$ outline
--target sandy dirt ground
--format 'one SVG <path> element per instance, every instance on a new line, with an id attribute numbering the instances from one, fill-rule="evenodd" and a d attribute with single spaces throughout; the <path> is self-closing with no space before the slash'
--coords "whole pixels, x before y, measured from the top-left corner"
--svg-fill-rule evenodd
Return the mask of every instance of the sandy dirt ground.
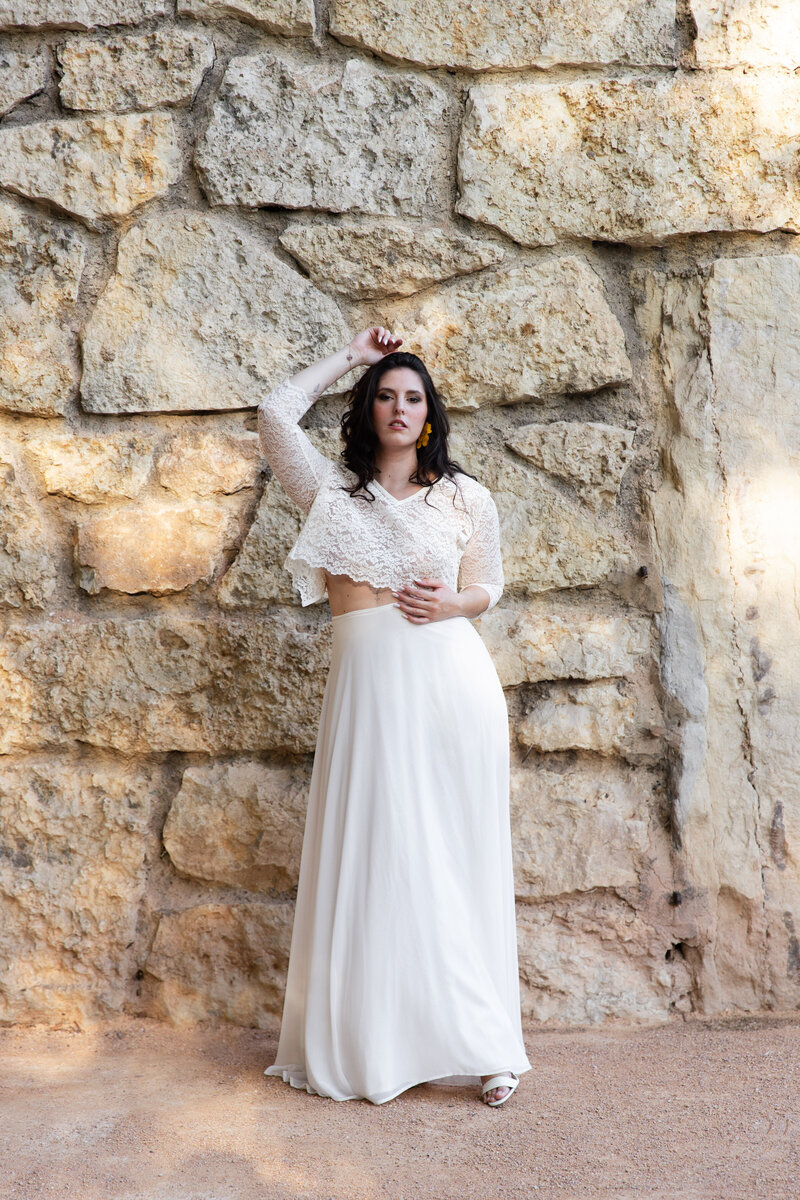
<path id="1" fill-rule="evenodd" d="M 508 1104 L 494 1110 L 478 1102 L 478 1088 L 430 1083 L 416 1086 L 384 1105 L 316 1097 L 262 1073 L 273 1060 L 277 1038 L 262 1031 L 232 1027 L 173 1030 L 154 1021 L 125 1018 L 94 1032 L 15 1028 L 0 1030 L 0 1200 L 52 1197 L 92 1200 L 374 1200 L 524 1197 L 528 1200 L 633 1200 L 798 1200 L 800 1193 L 800 1018 L 703 1023 L 691 1020 L 649 1029 L 525 1033 L 531 1066 Z"/>

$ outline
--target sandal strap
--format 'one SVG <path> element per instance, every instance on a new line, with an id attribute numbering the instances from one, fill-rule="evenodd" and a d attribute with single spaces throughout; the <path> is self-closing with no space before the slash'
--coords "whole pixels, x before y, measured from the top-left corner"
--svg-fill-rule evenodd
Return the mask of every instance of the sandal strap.
<path id="1" fill-rule="evenodd" d="M 505 1086 L 513 1089 L 519 1081 L 517 1077 L 511 1073 L 501 1073 L 490 1077 L 482 1088 L 482 1094 L 499 1087 Z"/>

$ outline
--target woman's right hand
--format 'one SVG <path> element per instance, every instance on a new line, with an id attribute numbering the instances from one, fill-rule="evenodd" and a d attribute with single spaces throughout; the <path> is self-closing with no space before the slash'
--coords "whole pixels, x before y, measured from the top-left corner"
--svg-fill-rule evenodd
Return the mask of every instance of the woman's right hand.
<path id="1" fill-rule="evenodd" d="M 402 344 L 402 339 L 392 334 L 388 329 L 378 326 L 373 326 L 361 332 L 348 343 L 364 365 L 371 365 L 379 361 L 388 354 L 397 350 Z"/>

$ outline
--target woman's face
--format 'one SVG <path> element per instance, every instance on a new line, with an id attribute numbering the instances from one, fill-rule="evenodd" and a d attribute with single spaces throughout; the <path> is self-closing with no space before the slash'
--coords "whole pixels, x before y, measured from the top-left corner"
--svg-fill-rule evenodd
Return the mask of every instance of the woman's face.
<path id="1" fill-rule="evenodd" d="M 373 405 L 373 421 L 379 442 L 385 448 L 413 447 L 423 430 L 427 417 L 427 400 L 422 380 L 417 372 L 407 367 L 396 367 L 386 371 L 380 379 Z"/>

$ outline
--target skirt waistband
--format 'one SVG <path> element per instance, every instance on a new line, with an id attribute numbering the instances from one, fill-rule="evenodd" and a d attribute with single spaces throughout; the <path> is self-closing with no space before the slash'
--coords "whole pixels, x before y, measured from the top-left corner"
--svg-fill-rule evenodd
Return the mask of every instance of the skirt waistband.
<path id="1" fill-rule="evenodd" d="M 373 614 L 385 609 L 391 610 L 395 610 L 399 613 L 399 608 L 393 603 L 373 606 L 352 610 L 332 617 L 332 622 L 338 622 L 357 617 L 361 617 L 367 614 Z"/>

